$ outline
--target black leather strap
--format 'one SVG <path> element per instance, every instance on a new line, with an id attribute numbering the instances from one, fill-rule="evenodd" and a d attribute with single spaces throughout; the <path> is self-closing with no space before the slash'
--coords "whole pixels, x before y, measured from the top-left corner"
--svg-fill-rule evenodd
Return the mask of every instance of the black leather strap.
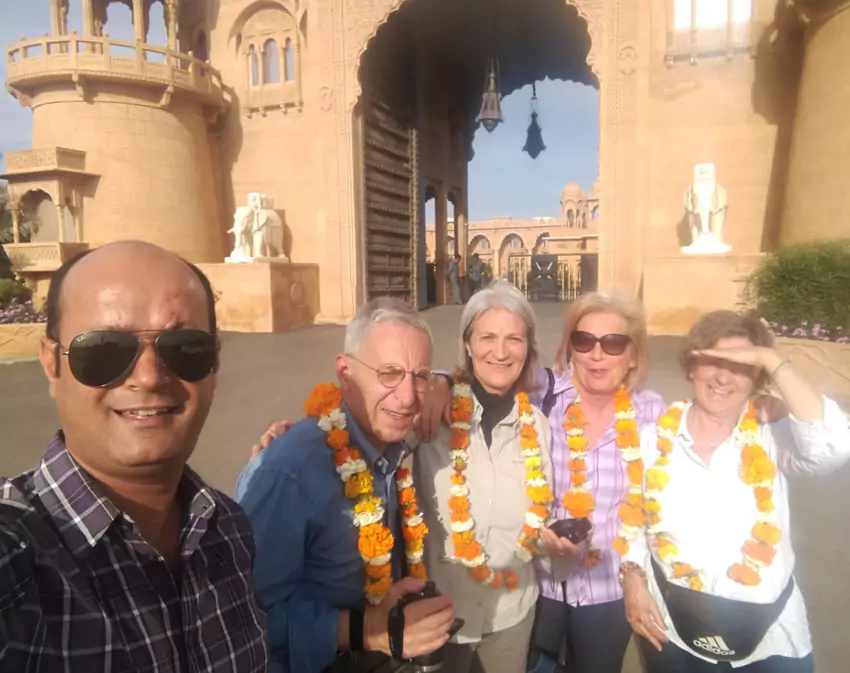
<path id="1" fill-rule="evenodd" d="M 364 608 L 360 607 L 349 611 L 349 650 L 356 653 L 364 651 L 364 618 L 365 612 Z"/>
<path id="2" fill-rule="evenodd" d="M 404 647 L 404 639 L 405 621 L 404 606 L 402 601 L 402 605 L 396 604 L 390 611 L 388 617 L 388 634 L 391 654 L 393 659 L 397 661 L 404 661 L 403 653 Z"/>

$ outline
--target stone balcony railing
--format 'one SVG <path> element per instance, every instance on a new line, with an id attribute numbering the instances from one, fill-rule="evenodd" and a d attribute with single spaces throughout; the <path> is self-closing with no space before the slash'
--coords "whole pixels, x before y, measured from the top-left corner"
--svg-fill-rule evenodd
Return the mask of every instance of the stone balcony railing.
<path id="1" fill-rule="evenodd" d="M 205 104 L 217 107 L 224 106 L 225 90 L 220 73 L 198 58 L 166 48 L 150 46 L 144 43 L 71 34 L 63 36 L 49 36 L 19 42 L 6 47 L 7 85 L 13 92 L 25 95 L 44 82 L 64 78 L 71 78 L 78 88 L 84 87 L 85 79 L 122 80 L 163 89 L 164 103 L 169 100 L 172 93 L 178 91 L 199 97 Z"/>

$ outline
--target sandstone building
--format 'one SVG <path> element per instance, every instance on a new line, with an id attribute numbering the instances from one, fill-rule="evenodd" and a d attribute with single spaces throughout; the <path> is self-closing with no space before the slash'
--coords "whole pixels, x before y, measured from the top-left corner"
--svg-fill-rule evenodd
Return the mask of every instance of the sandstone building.
<path id="1" fill-rule="evenodd" d="M 232 245 L 227 233 L 234 211 L 254 191 L 272 196 L 285 224 L 287 253 L 294 263 L 317 264 L 318 320 L 345 320 L 369 295 L 389 293 L 423 302 L 426 247 L 424 204 L 429 194 L 436 198 L 435 254 L 439 275 L 445 263 L 449 201 L 454 204 L 460 249 L 467 250 L 476 228 L 468 225 L 468 160 L 489 61 L 498 58 L 501 95 L 547 76 L 595 85 L 600 93 L 598 254 L 600 287 L 642 294 L 657 330 L 678 323 L 708 303 L 734 304 L 736 280 L 776 244 L 848 234 L 850 202 L 842 196 L 850 177 L 845 148 L 850 140 L 850 78 L 846 48 L 850 37 L 849 0 L 268 0 L 162 0 L 169 44 L 157 48 L 146 43 L 153 0 L 120 0 L 134 11 L 135 41 L 121 42 L 108 37 L 108 0 L 37 0 L 52 4 L 50 34 L 7 46 L 7 90 L 34 113 L 33 150 L 9 154 L 6 175 L 18 208 L 48 197 L 57 211 L 57 245 L 9 253 L 45 273 L 73 248 L 132 236 L 164 245 L 196 262 L 219 265 Z M 701 163 L 713 163 L 730 202 L 725 235 L 733 253 L 701 258 L 681 256 L 684 192 Z M 266 292 L 296 304 L 311 292 L 265 281 Z M 82 34 L 68 32 L 68 13 L 82 16 Z M 240 292 L 250 292 L 251 283 L 242 278 Z"/>

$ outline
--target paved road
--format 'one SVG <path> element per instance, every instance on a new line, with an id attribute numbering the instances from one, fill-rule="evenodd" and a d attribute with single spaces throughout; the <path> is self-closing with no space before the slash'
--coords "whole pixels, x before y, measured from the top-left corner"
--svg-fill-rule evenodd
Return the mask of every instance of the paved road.
<path id="1" fill-rule="evenodd" d="M 214 486 L 231 493 L 238 473 L 245 462 L 250 445 L 273 419 L 300 417 L 304 397 L 313 383 L 333 380 L 333 356 L 342 345 L 343 327 L 317 326 L 282 335 L 254 335 L 224 334 L 218 394 L 192 463 Z M 819 673 L 848 673 L 850 662 L 845 653 L 850 629 L 850 525 L 845 518 L 850 510 L 850 468 L 826 478 L 802 481 L 793 488 L 793 535 L 798 557 L 798 579 L 807 598 Z M 56 415 L 37 361 L 0 365 L 0 474 L 13 475 L 36 464 L 50 434 L 57 426 Z M 648 384 L 669 400 L 684 396 L 689 389 L 677 366 L 678 339 L 661 337 L 651 340 L 652 373 Z M 450 369 L 455 363 L 459 348 L 456 334 L 460 316 L 460 307 L 443 307 L 426 313 L 435 335 L 435 367 Z M 540 323 L 539 347 L 547 363 L 557 350 L 561 327 L 562 309 L 558 305 L 541 304 L 536 307 Z M 632 653 L 623 672 L 632 673 L 640 670 Z"/>

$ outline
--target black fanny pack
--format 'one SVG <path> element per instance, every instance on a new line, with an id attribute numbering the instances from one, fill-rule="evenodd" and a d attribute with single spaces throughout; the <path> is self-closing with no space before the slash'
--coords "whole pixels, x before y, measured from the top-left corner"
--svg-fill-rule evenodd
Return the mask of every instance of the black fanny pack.
<path id="1" fill-rule="evenodd" d="M 652 564 L 655 577 L 674 626 L 678 634 L 688 647 L 697 653 L 715 660 L 727 662 L 743 660 L 751 655 L 783 611 L 794 589 L 794 581 L 792 577 L 776 602 L 767 604 L 753 603 L 724 598 L 692 590 L 669 582 L 653 557 Z"/>

